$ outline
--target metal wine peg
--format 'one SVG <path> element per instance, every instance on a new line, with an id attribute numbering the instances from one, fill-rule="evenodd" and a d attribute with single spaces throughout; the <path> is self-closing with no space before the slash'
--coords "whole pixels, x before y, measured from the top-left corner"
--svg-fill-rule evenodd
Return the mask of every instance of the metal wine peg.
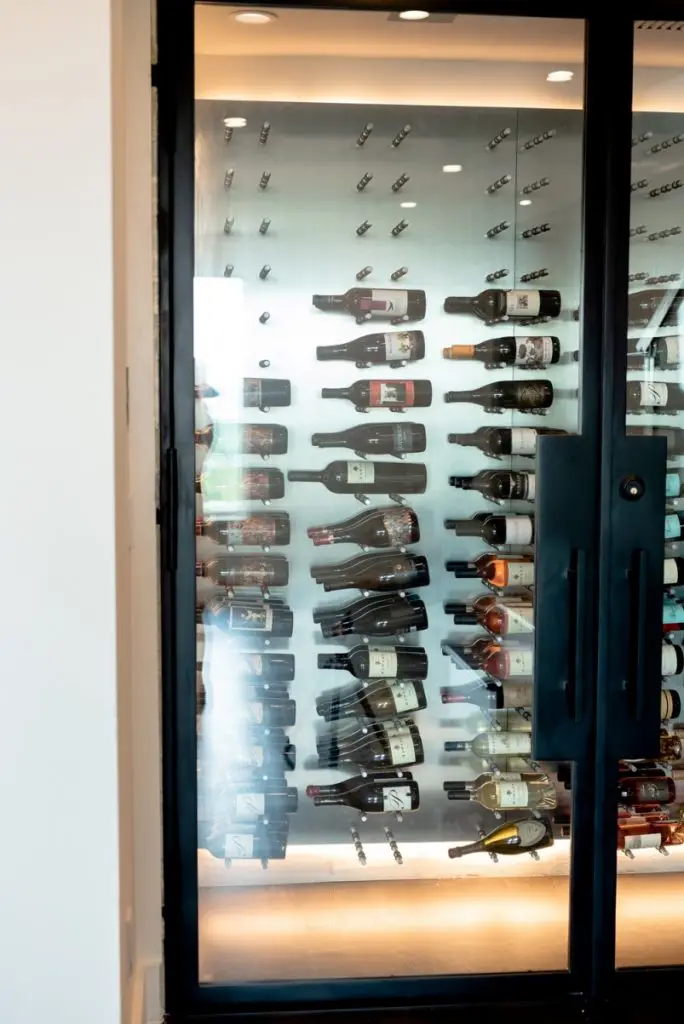
<path id="1" fill-rule="evenodd" d="M 628 278 L 629 283 L 648 280 L 651 275 L 647 272 L 640 272 L 638 273 L 630 274 Z"/>
<path id="2" fill-rule="evenodd" d="M 259 278 L 262 280 L 266 280 L 270 273 L 272 268 L 269 264 L 264 264 L 261 269 L 259 273 Z"/>
<path id="3" fill-rule="evenodd" d="M 676 226 L 657 232 L 650 233 L 647 237 L 649 241 L 653 241 L 665 239 L 665 238 L 680 234 L 682 229 L 678 226 Z"/>
<path id="4" fill-rule="evenodd" d="M 265 170 L 262 174 L 261 178 L 259 182 L 259 189 L 264 190 L 267 188 L 270 181 L 271 175 L 271 171 Z"/>
<path id="5" fill-rule="evenodd" d="M 512 180 L 512 176 L 509 174 L 505 174 L 491 184 L 486 189 L 486 194 L 494 194 L 502 188 Z"/>
<path id="6" fill-rule="evenodd" d="M 653 146 L 648 151 L 649 153 L 654 154 L 671 147 L 684 141 L 684 134 L 679 133 L 671 138 Z M 650 137 L 651 137 L 653 133 L 645 133 Z"/>
<path id="7" fill-rule="evenodd" d="M 521 234 L 521 238 L 526 239 L 537 236 L 541 234 L 546 233 L 552 229 L 549 223 L 546 222 L 525 230 Z"/>
<path id="8" fill-rule="evenodd" d="M 230 216 L 225 219 L 224 226 L 223 230 L 225 234 L 230 234 L 234 226 L 234 217 Z"/>
<path id="9" fill-rule="evenodd" d="M 356 279 L 360 281 L 364 279 L 371 274 L 373 270 L 372 266 L 368 265 L 360 269 L 356 274 Z"/>
<path id="10" fill-rule="evenodd" d="M 486 275 L 485 280 L 486 282 L 491 283 L 501 279 L 509 274 L 509 268 L 501 268 Z"/>
<path id="11" fill-rule="evenodd" d="M 491 228 L 485 233 L 485 237 L 490 239 L 494 238 L 504 231 L 510 228 L 510 221 L 505 220 Z"/>
<path id="12" fill-rule="evenodd" d="M 398 848 L 398 846 L 392 830 L 385 826 L 384 831 L 386 838 L 391 850 L 396 863 L 399 865 L 403 865 L 403 858 Z"/>
<path id="13" fill-rule="evenodd" d="M 356 144 L 359 147 L 363 146 L 366 142 L 372 131 L 374 126 L 372 122 L 368 122 L 365 126 L 361 132 L 357 139 Z"/>
<path id="14" fill-rule="evenodd" d="M 549 185 L 551 180 L 547 177 L 543 177 L 523 187 L 521 191 L 522 195 L 527 195 Z"/>
<path id="15" fill-rule="evenodd" d="M 630 849 L 624 848 L 622 851 L 625 856 L 626 857 L 631 860 L 635 859 L 633 851 Z"/>
<path id="16" fill-rule="evenodd" d="M 497 864 L 499 859 L 497 855 L 494 851 L 487 850 L 488 855 L 490 859 L 493 863 Z M 479 840 L 481 840 L 485 838 L 487 834 L 484 828 L 478 827 L 477 831 Z"/>
<path id="17" fill-rule="evenodd" d="M 356 188 L 359 192 L 363 191 L 367 186 L 373 178 L 373 174 L 370 172 L 366 172 L 357 183 Z"/>
<path id="18" fill-rule="evenodd" d="M 264 310 L 259 317 L 259 322 L 265 325 L 270 319 L 270 313 Z"/>
<path id="19" fill-rule="evenodd" d="M 360 237 L 362 236 L 372 227 L 372 223 L 365 219 L 356 229 L 356 234 Z"/>
<path id="20" fill-rule="evenodd" d="M 259 234 L 264 235 L 268 232 L 271 222 L 270 218 L 263 218 L 259 227 Z"/>
<path id="21" fill-rule="evenodd" d="M 355 321 L 357 325 L 361 325 L 371 319 L 372 315 L 369 311 L 367 313 L 356 316 Z M 359 410 L 357 406 L 357 411 L 367 411 L 360 408 Z"/>
<path id="22" fill-rule="evenodd" d="M 392 272 L 391 276 L 391 280 L 396 281 L 404 276 L 408 273 L 409 267 L 403 266 Z"/>
<path id="23" fill-rule="evenodd" d="M 635 192 L 647 187 L 649 183 L 647 179 L 640 179 L 631 183 L 630 188 L 630 192 Z"/>
<path id="24" fill-rule="evenodd" d="M 653 137 L 653 132 L 648 131 L 632 138 L 632 147 L 633 147 L 648 140 Z"/>
<path id="25" fill-rule="evenodd" d="M 393 139 L 391 143 L 391 148 L 397 148 L 411 132 L 412 128 L 411 124 L 405 124 L 400 130 Z"/>
<path id="26" fill-rule="evenodd" d="M 354 495 L 355 499 L 361 503 L 361 504 L 366 505 L 370 504 L 370 500 L 367 496 L 362 493 L 355 493 Z"/>
<path id="27" fill-rule="evenodd" d="M 271 129 L 271 124 L 266 120 L 262 125 L 259 136 L 259 143 L 263 145 L 267 143 Z"/>
<path id="28" fill-rule="evenodd" d="M 657 285 L 674 282 L 681 278 L 681 274 L 677 273 L 667 274 L 668 275 L 650 276 L 645 278 L 647 284 L 653 285 Z"/>
<path id="29" fill-rule="evenodd" d="M 524 143 L 520 150 L 521 152 L 530 150 L 538 146 L 552 138 L 557 134 L 555 129 L 550 129 L 536 136 Z"/>
<path id="30" fill-rule="evenodd" d="M 392 191 L 396 193 L 410 180 L 410 176 L 405 173 L 402 173 L 399 178 L 394 181 L 391 187 Z"/>
<path id="31" fill-rule="evenodd" d="M 363 847 L 358 829 L 352 826 L 350 829 L 351 836 L 358 859 L 362 866 L 366 866 L 367 860 Z"/>
<path id="32" fill-rule="evenodd" d="M 270 360 L 266 359 L 264 359 L 259 361 L 259 364 L 258 364 L 260 368 L 267 368 L 271 366 Z"/>
<path id="33" fill-rule="evenodd" d="M 233 183 L 234 176 L 235 172 L 234 168 L 229 168 L 231 169 L 226 170 L 224 178 L 224 189 L 230 189 Z"/>
<path id="34" fill-rule="evenodd" d="M 665 847 L 661 846 L 660 846 L 656 848 L 658 852 L 659 853 L 664 856 L 669 856 L 669 852 Z"/>
<path id="35" fill-rule="evenodd" d="M 409 222 L 402 218 L 391 230 L 391 235 L 394 237 L 398 237 L 409 226 Z"/>
<path id="36" fill-rule="evenodd" d="M 629 230 L 629 234 L 630 238 L 633 237 L 642 235 L 647 233 L 648 230 L 646 225 L 640 225 L 636 227 Z"/>
<path id="37" fill-rule="evenodd" d="M 401 495 L 395 492 L 389 492 L 388 495 L 389 499 L 400 505 L 406 505 L 406 499 Z"/>
<path id="38" fill-rule="evenodd" d="M 234 131 L 234 128 L 226 126 L 224 126 L 224 140 L 227 145 L 232 139 Z"/>
<path id="39" fill-rule="evenodd" d="M 500 145 L 505 139 L 511 135 L 511 128 L 504 128 L 493 137 L 487 144 L 485 148 L 490 151 L 492 151 Z"/>
<path id="40" fill-rule="evenodd" d="M 228 278 L 232 276 L 234 269 L 234 265 L 230 264 L 226 264 L 224 270 L 224 274 L 223 276 Z"/>
<path id="41" fill-rule="evenodd" d="M 395 326 L 406 322 L 410 319 L 407 313 L 400 316 L 395 317 L 390 320 L 391 325 Z M 405 411 L 402 409 L 398 410 L 393 411 Z"/>
<path id="42" fill-rule="evenodd" d="M 525 283 L 549 276 L 549 272 L 547 268 L 540 268 L 540 269 L 521 275 L 521 282 Z"/>

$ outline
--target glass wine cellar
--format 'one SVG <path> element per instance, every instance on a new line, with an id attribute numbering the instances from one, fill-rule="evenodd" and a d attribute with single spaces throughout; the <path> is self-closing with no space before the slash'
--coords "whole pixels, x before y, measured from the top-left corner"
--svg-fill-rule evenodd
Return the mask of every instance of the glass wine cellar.
<path id="1" fill-rule="evenodd" d="M 652 968 L 669 984 L 684 961 L 681 930 L 684 857 L 684 523 L 684 392 L 680 377 L 684 179 L 684 22 L 618 19 L 613 29 L 592 19 L 445 12 L 184 5 L 160 20 L 160 292 L 162 355 L 162 529 L 166 744 L 167 980 L 171 1002 L 194 1014 L 485 1000 L 612 998 Z M 615 73 L 602 81 L 599 64 L 609 42 L 616 52 Z"/>

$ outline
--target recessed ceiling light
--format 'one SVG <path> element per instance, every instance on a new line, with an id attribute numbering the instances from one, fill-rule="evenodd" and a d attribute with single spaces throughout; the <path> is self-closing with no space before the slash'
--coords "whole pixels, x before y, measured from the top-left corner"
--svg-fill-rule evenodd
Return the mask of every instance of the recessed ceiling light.
<path id="1" fill-rule="evenodd" d="M 235 20 L 243 24 L 259 25 L 268 23 L 274 20 L 277 16 L 271 12 L 258 10 L 243 10 L 235 12 L 234 16 Z"/>
<path id="2" fill-rule="evenodd" d="M 458 164 L 448 164 L 443 166 L 442 171 L 448 173 L 456 173 L 462 171 L 462 165 Z"/>
<path id="3" fill-rule="evenodd" d="M 519 201 L 519 205 L 523 206 L 527 206 L 531 205 L 532 201 L 529 199 L 523 199 Z"/>
<path id="4" fill-rule="evenodd" d="M 405 201 L 400 203 L 400 207 L 403 208 L 415 208 L 417 205 L 417 203 L 413 201 Z"/>
<path id="5" fill-rule="evenodd" d="M 399 13 L 399 17 L 401 20 L 412 21 L 417 21 L 424 20 L 430 17 L 430 13 L 428 11 L 420 10 L 407 10 Z"/>
<path id="6" fill-rule="evenodd" d="M 574 72 L 567 70 L 556 70 L 550 72 L 547 76 L 547 81 L 552 82 L 566 82 L 571 80 L 574 76 Z"/>
<path id="7" fill-rule="evenodd" d="M 246 118 L 242 117 L 225 117 L 223 121 L 225 127 L 237 128 L 241 127 L 245 127 L 247 124 Z"/>

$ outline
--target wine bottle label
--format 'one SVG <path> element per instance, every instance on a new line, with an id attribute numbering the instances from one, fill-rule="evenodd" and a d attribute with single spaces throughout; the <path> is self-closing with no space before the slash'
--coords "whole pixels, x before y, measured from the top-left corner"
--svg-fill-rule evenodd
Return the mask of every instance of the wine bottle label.
<path id="1" fill-rule="evenodd" d="M 672 719 L 674 712 L 674 703 L 670 690 L 661 690 L 661 721 L 667 721 Z"/>
<path id="2" fill-rule="evenodd" d="M 668 803 L 670 800 L 670 795 L 667 783 L 668 780 L 664 778 L 645 778 L 635 780 L 633 792 L 633 804 L 663 803 Z"/>
<path id="3" fill-rule="evenodd" d="M 273 448 L 273 431 L 271 427 L 265 426 L 252 425 L 243 427 L 242 444 L 242 452 L 246 454 L 262 454 L 270 453 Z"/>
<path id="4" fill-rule="evenodd" d="M 502 731 L 487 733 L 487 753 L 492 756 L 498 755 L 529 754 L 531 750 L 531 734 L 524 732 L 508 732 Z M 515 786 L 517 783 L 508 783 L 509 786 Z M 522 783 L 526 788 L 526 784 Z"/>
<path id="5" fill-rule="evenodd" d="M 407 785 L 405 786 L 399 786 L 383 789 L 383 811 L 388 812 L 398 812 L 406 810 L 411 810 L 411 787 Z"/>
<path id="6" fill-rule="evenodd" d="M 411 512 L 405 508 L 398 508 L 383 514 L 382 521 L 391 546 L 401 546 L 411 542 L 413 529 L 413 520 Z"/>
<path id="7" fill-rule="evenodd" d="M 520 410 L 544 408 L 549 405 L 548 398 L 549 394 L 548 387 L 545 383 L 532 381 L 518 382 L 516 388 L 517 406 Z"/>
<path id="8" fill-rule="evenodd" d="M 415 761 L 415 747 L 412 738 L 408 729 L 404 731 L 388 734 L 391 763 L 396 766 L 410 764 Z"/>
<path id="9" fill-rule="evenodd" d="M 524 337 L 515 339 L 515 365 L 519 366 L 540 365 L 550 365 L 553 354 L 553 341 L 551 337 Z"/>
<path id="10" fill-rule="evenodd" d="M 669 336 L 665 338 L 665 343 L 666 365 L 674 367 L 678 365 L 680 356 L 679 341 L 678 337 L 674 336 Z"/>
<path id="11" fill-rule="evenodd" d="M 534 618 L 534 612 L 532 607 L 505 607 L 504 623 L 505 629 L 501 631 L 506 635 L 524 633 L 528 633 L 533 630 Z"/>
<path id="12" fill-rule="evenodd" d="M 670 644 L 666 644 L 662 646 L 661 663 L 661 674 L 664 676 L 672 676 L 677 674 L 678 663 L 677 652 L 677 648 Z"/>
<path id="13" fill-rule="evenodd" d="M 260 725 L 263 723 L 264 713 L 264 706 L 262 701 L 253 701 L 251 702 L 247 702 L 245 706 L 246 716 L 249 724 L 256 725 Z"/>
<path id="14" fill-rule="evenodd" d="M 541 298 L 539 290 L 511 290 L 506 293 L 506 312 L 508 316 L 531 317 L 536 316 L 540 313 Z"/>
<path id="15" fill-rule="evenodd" d="M 511 586 L 528 586 L 534 584 L 534 563 L 530 562 L 524 562 L 508 561 L 508 575 L 507 584 Z"/>
<path id="16" fill-rule="evenodd" d="M 237 664 L 236 666 L 238 675 L 261 676 L 263 672 L 263 659 L 261 655 L 256 654 L 240 655 L 236 660 Z"/>
<path id="17" fill-rule="evenodd" d="M 410 426 L 402 425 L 395 425 L 392 430 L 392 439 L 395 452 L 407 452 L 409 453 L 413 451 L 413 431 Z"/>
<path id="18" fill-rule="evenodd" d="M 249 748 L 249 764 L 256 767 L 262 767 L 264 763 L 264 748 L 259 745 L 254 745 Z"/>
<path id="19" fill-rule="evenodd" d="M 254 843 L 254 836 L 247 834 L 226 834 L 224 844 L 224 857 L 231 860 L 236 859 L 248 859 L 253 857 Z"/>
<path id="20" fill-rule="evenodd" d="M 681 490 L 681 483 L 679 475 L 677 472 L 671 472 L 666 474 L 666 497 L 676 497 L 680 496 Z"/>
<path id="21" fill-rule="evenodd" d="M 415 349 L 415 336 L 414 332 L 394 332 L 384 334 L 386 357 L 388 361 L 410 360 L 413 358 Z"/>
<path id="22" fill-rule="evenodd" d="M 355 485 L 364 485 L 373 484 L 375 480 L 375 467 L 373 463 L 362 461 L 349 461 L 346 463 L 347 475 L 347 483 Z"/>
<path id="23" fill-rule="evenodd" d="M 514 808 L 527 808 L 529 796 L 527 783 L 523 781 L 510 781 L 499 779 L 496 784 L 497 796 L 496 806 L 501 809 Z"/>
<path id="24" fill-rule="evenodd" d="M 516 684 L 506 683 L 503 688 L 504 708 L 527 707 L 531 706 L 533 693 L 531 684 Z"/>
<path id="25" fill-rule="evenodd" d="M 401 714 L 417 710 L 419 706 L 415 685 L 411 682 L 393 683 L 390 688 L 395 707 L 397 714 Z"/>
<path id="26" fill-rule="evenodd" d="M 665 539 L 678 539 L 681 535 L 681 526 L 679 518 L 677 514 L 669 514 L 665 516 Z"/>
<path id="27" fill-rule="evenodd" d="M 414 401 L 414 381 L 394 381 L 374 380 L 369 382 L 369 407 L 396 406 L 412 406 Z"/>
<path id="28" fill-rule="evenodd" d="M 526 648 L 524 649 L 507 651 L 507 660 L 508 676 L 529 676 L 533 674 L 534 658 L 533 651 Z"/>
<path id="29" fill-rule="evenodd" d="M 536 491 L 535 486 L 535 475 L 531 473 L 519 472 L 512 472 L 510 475 L 510 498 L 514 500 L 534 500 Z"/>
<path id="30" fill-rule="evenodd" d="M 262 383 L 260 378 L 245 378 L 243 381 L 243 401 L 245 407 L 260 407 L 262 403 Z"/>
<path id="31" fill-rule="evenodd" d="M 660 848 L 662 844 L 662 836 L 657 832 L 652 834 L 638 835 L 626 835 L 624 838 L 624 849 L 629 850 L 648 848 Z"/>
<path id="32" fill-rule="evenodd" d="M 369 678 L 395 678 L 397 674 L 398 657 L 395 651 L 391 649 L 380 647 L 370 647 L 368 650 L 368 674 Z"/>
<path id="33" fill-rule="evenodd" d="M 532 819 L 528 819 L 516 822 L 519 840 L 519 847 L 528 849 L 541 841 L 546 835 L 546 826 L 543 821 Z"/>
<path id="34" fill-rule="evenodd" d="M 662 382 L 642 381 L 639 384 L 640 397 L 639 395 L 639 405 L 643 407 L 665 407 L 668 403 L 668 385 Z"/>
<path id="35" fill-rule="evenodd" d="M 666 598 L 663 603 L 663 624 L 673 624 L 684 623 L 684 606 L 677 601 L 671 598 Z"/>
<path id="36" fill-rule="evenodd" d="M 372 289 L 370 296 L 359 298 L 358 307 L 361 312 L 366 312 L 375 315 L 381 315 L 396 317 L 405 315 L 408 311 L 408 291 L 398 289 L 392 290 Z"/>
<path id="37" fill-rule="evenodd" d="M 271 544 L 275 541 L 276 529 L 275 519 L 267 517 L 253 517 L 245 519 L 228 521 L 225 529 L 222 533 L 223 543 L 234 546 Z"/>
<path id="38" fill-rule="evenodd" d="M 253 631 L 268 632 L 272 631 L 273 621 L 273 608 L 267 605 L 260 606 L 230 605 L 228 611 L 228 628 L 243 631 Z"/>
<path id="39" fill-rule="evenodd" d="M 537 434 L 535 428 L 511 428 L 511 453 L 522 455 L 534 455 L 536 451 L 536 446 Z"/>
<path id="40" fill-rule="evenodd" d="M 244 470 L 241 475 L 242 496 L 246 498 L 255 499 L 262 499 L 270 497 L 270 474 L 266 471 L 254 469 L 252 470 Z"/>
<path id="41" fill-rule="evenodd" d="M 239 585 L 244 586 L 264 586 L 269 582 L 273 575 L 273 571 L 270 564 L 258 559 L 248 560 L 246 559 L 241 562 L 240 567 L 230 571 L 225 575 Z"/>
<path id="42" fill-rule="evenodd" d="M 673 558 L 671 559 L 665 559 L 664 563 L 663 580 L 663 585 L 676 585 L 679 577 L 677 560 Z"/>
<path id="43" fill-rule="evenodd" d="M 265 794 L 256 792 L 237 794 L 235 798 L 235 816 L 239 819 L 257 817 L 265 813 Z"/>
<path id="44" fill-rule="evenodd" d="M 507 544 L 518 545 L 528 545 L 532 543 L 533 533 L 533 520 L 528 516 L 505 516 L 505 535 Z"/>

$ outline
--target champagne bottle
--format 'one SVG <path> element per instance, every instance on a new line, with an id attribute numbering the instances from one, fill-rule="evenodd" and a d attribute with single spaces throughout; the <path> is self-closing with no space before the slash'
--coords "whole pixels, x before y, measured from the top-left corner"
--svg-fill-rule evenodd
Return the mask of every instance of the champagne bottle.
<path id="1" fill-rule="evenodd" d="M 424 648 L 416 646 L 376 646 L 358 645 L 345 653 L 319 654 L 317 661 L 318 669 L 346 670 L 359 679 L 364 680 L 377 678 L 423 680 L 427 677 L 428 667 L 428 656 Z"/>
<path id="2" fill-rule="evenodd" d="M 276 602 L 252 602 L 244 600 L 234 600 L 226 601 L 213 599 L 205 606 L 204 619 L 207 625 L 215 625 L 223 631 L 237 636 L 252 637 L 256 635 L 264 637 L 291 637 L 293 629 L 293 614 L 291 608 Z"/>
<path id="3" fill-rule="evenodd" d="M 628 300 L 628 322 L 631 327 L 640 327 L 667 325 L 676 325 L 680 306 L 684 297 L 684 292 L 680 289 L 652 289 L 638 291 L 629 295 Z"/>
<path id="4" fill-rule="evenodd" d="M 632 413 L 664 414 L 677 412 L 684 409 L 684 389 L 677 385 L 661 381 L 645 380 L 647 381 L 630 380 L 627 384 L 627 412 Z"/>
<path id="5" fill-rule="evenodd" d="M 650 339 L 645 346 L 643 339 L 630 339 L 628 343 L 627 364 L 629 369 L 641 369 L 647 366 L 659 370 L 674 370 L 679 368 L 681 360 L 680 342 L 678 336 L 660 336 Z"/>
<path id="6" fill-rule="evenodd" d="M 291 405 L 291 382 L 286 379 L 260 378 L 244 378 L 243 383 L 243 403 L 245 407 L 255 407 L 266 411 L 272 407 L 285 407 Z"/>
<path id="7" fill-rule="evenodd" d="M 667 443 L 667 452 L 670 459 L 684 454 L 684 429 L 673 427 L 655 427 L 651 426 L 643 427 L 628 425 L 626 429 L 627 434 L 631 436 L 665 436 Z"/>
<path id="8" fill-rule="evenodd" d="M 470 313 L 489 323 L 501 320 L 543 317 L 556 318 L 561 312 L 561 296 L 557 290 L 518 290 L 486 289 L 474 297 L 456 296 L 448 296 L 444 302 L 444 311 L 448 313 Z"/>
<path id="9" fill-rule="evenodd" d="M 500 381 L 480 387 L 472 391 L 450 391 L 445 394 L 445 402 L 450 403 L 475 403 L 490 411 L 499 411 L 505 409 L 513 409 L 522 412 L 549 408 L 553 401 L 553 386 L 549 380 L 522 380 L 518 381 Z"/>
<path id="10" fill-rule="evenodd" d="M 402 459 L 408 454 L 426 451 L 426 432 L 423 424 L 415 423 L 380 423 L 378 424 L 364 424 L 333 433 L 313 433 L 311 440 L 312 445 L 319 448 L 342 447 L 352 449 L 358 456 L 373 455 L 391 455 Z"/>
<path id="11" fill-rule="evenodd" d="M 402 549 L 407 545 L 418 542 L 420 538 L 419 522 L 416 514 L 411 508 L 394 506 L 367 510 L 338 524 L 307 528 L 307 535 L 313 542 L 315 546 L 346 543 L 354 543 L 360 545 L 363 549 L 396 547 Z"/>
<path id="12" fill-rule="evenodd" d="M 378 597 L 362 598 L 341 609 L 322 609 L 313 613 L 313 621 L 321 626 L 322 635 L 326 638 L 354 634 L 365 636 L 391 636 L 425 630 L 428 626 L 428 618 L 424 603 L 414 595 L 387 594 Z"/>
<path id="13" fill-rule="evenodd" d="M 205 501 L 234 502 L 249 500 L 258 500 L 267 501 L 284 497 L 284 475 L 280 470 L 273 468 L 241 468 L 216 459 L 204 465 L 201 475 L 196 480 L 196 491 L 202 494 Z"/>
<path id="14" fill-rule="evenodd" d="M 229 587 L 242 586 L 254 586 L 266 588 L 270 586 L 286 586 L 289 580 L 289 565 L 287 559 L 282 556 L 228 555 L 206 561 L 197 561 L 196 566 L 196 576 L 210 579 L 217 584 Z"/>
<path id="15" fill-rule="evenodd" d="M 523 500 L 534 501 L 536 494 L 534 473 L 502 470 L 486 470 L 480 472 L 473 477 L 465 477 L 449 476 L 449 484 L 457 488 L 468 490 L 477 490 L 490 501 L 498 503 L 508 500 Z"/>
<path id="16" fill-rule="evenodd" d="M 448 434 L 448 442 L 465 446 L 477 447 L 485 454 L 491 458 L 500 459 L 505 456 L 517 455 L 531 458 L 535 457 L 537 437 L 541 435 L 564 435 L 566 431 L 547 428 L 513 428 L 481 427 L 471 434 L 452 433 Z M 684 452 L 684 437 L 681 444 Z"/>
<path id="17" fill-rule="evenodd" d="M 329 464 L 325 469 L 304 471 L 292 470 L 288 471 L 288 481 L 293 482 L 321 482 L 330 492 L 342 494 L 354 494 L 360 492 L 367 494 L 416 493 L 424 493 L 427 486 L 427 467 L 421 463 L 413 463 L 401 465 L 379 462 L 338 460 Z"/>
<path id="18" fill-rule="evenodd" d="M 520 755 L 526 756 L 531 754 L 531 733 L 523 731 L 512 731 L 500 730 L 480 733 L 470 741 L 448 741 L 444 743 L 444 752 L 468 752 L 484 759 L 490 759 L 497 756 L 502 756 L 506 757 Z"/>
<path id="19" fill-rule="evenodd" d="M 325 311 L 346 311 L 360 320 L 379 318 L 418 320 L 425 316 L 426 308 L 426 296 L 424 291 L 413 289 L 376 289 L 353 287 L 343 294 L 331 295 L 312 295 L 312 303 L 317 309 Z"/>
<path id="20" fill-rule="evenodd" d="M 534 627 L 533 606 L 531 598 L 512 596 L 499 597 L 485 595 L 476 599 L 471 606 L 455 602 L 446 602 L 444 608 L 446 613 L 453 615 L 455 625 L 478 623 L 496 636 L 505 636 L 531 633 Z"/>
<path id="21" fill-rule="evenodd" d="M 371 408 L 388 408 L 393 411 L 399 411 L 407 407 L 429 407 L 432 402 L 432 386 L 430 380 L 375 380 L 358 380 L 348 387 L 336 388 L 323 388 L 321 393 L 323 398 L 347 399 L 353 403 L 357 411 L 364 412 Z"/>
<path id="22" fill-rule="evenodd" d="M 403 719 L 396 722 L 369 723 L 359 732 L 347 734 L 338 730 L 322 736 L 316 741 L 320 767 L 336 767 L 341 764 L 352 763 L 364 768 L 376 770 L 400 767 L 423 763 L 424 757 L 422 740 L 418 728 L 411 719 Z"/>
<path id="23" fill-rule="evenodd" d="M 450 560 L 446 562 L 446 569 L 459 579 L 468 578 L 479 578 L 487 584 L 498 589 L 509 587 L 527 587 L 534 584 L 534 563 L 531 557 L 520 555 L 512 555 L 498 556 L 491 553 L 485 553 L 472 562 Z"/>
<path id="24" fill-rule="evenodd" d="M 374 365 L 387 364 L 393 367 L 403 367 L 409 362 L 423 359 L 426 351 L 423 331 L 405 331 L 401 332 L 378 333 L 366 335 L 344 344 L 317 347 L 316 356 L 319 361 L 340 360 L 354 361 L 358 369 Z"/>
<path id="25" fill-rule="evenodd" d="M 230 667 L 230 679 L 237 678 L 248 681 L 271 683 L 272 682 L 286 683 L 295 680 L 295 655 L 283 653 L 236 653 L 231 656 Z"/>
<path id="26" fill-rule="evenodd" d="M 374 679 L 325 692 L 316 699 L 316 713 L 328 722 L 348 718 L 366 718 L 376 721 L 396 718 L 425 708 L 427 704 L 423 683 L 418 681 L 383 679 Z"/>
<path id="27" fill-rule="evenodd" d="M 684 558 L 668 558 L 664 560 L 663 573 L 663 586 L 680 586 L 684 584 Z"/>
<path id="28" fill-rule="evenodd" d="M 470 800 L 479 802 L 483 807 L 496 813 L 511 810 L 551 810 L 557 806 L 557 795 L 553 784 L 545 773 L 529 772 L 531 773 L 502 773 L 497 775 L 486 773 L 480 777 L 483 781 L 475 787 L 473 783 L 460 783 L 448 782 L 444 784 L 449 800 Z"/>
<path id="29" fill-rule="evenodd" d="M 674 781 L 666 775 L 658 776 L 641 776 L 636 773 L 618 780 L 618 801 L 628 806 L 657 805 L 668 804 L 674 802 L 676 798 L 676 789 Z"/>
<path id="30" fill-rule="evenodd" d="M 427 559 L 423 556 L 410 553 L 389 552 L 373 554 L 362 554 L 338 564 L 311 566 L 310 575 L 318 583 L 323 584 L 325 592 L 347 589 L 358 589 L 364 591 L 402 591 L 410 587 L 429 586 L 430 579 Z"/>
<path id="31" fill-rule="evenodd" d="M 284 815 L 296 812 L 298 804 L 298 793 L 296 788 L 287 786 L 281 781 L 262 782 L 230 786 L 221 793 L 221 804 L 227 803 L 225 810 L 225 817 L 234 822 L 247 822 L 265 818 L 280 818 Z"/>
<path id="32" fill-rule="evenodd" d="M 195 430 L 195 444 L 222 454 L 230 455 L 236 453 L 260 455 L 266 460 L 270 455 L 283 454 L 288 451 L 288 432 L 285 426 L 274 424 L 247 424 L 228 422 L 217 422 Z"/>
<path id="33" fill-rule="evenodd" d="M 488 339 L 475 345 L 453 345 L 442 349 L 443 358 L 451 360 L 477 360 L 483 362 L 488 370 L 508 366 L 518 366 L 530 369 L 543 369 L 560 361 L 560 343 L 558 338 L 553 336 L 531 337 L 516 337 L 508 336 Z"/>
<path id="34" fill-rule="evenodd" d="M 466 687 L 442 687 L 440 692 L 442 704 L 469 703 L 488 710 L 496 710 L 516 708 L 520 707 L 527 708 L 533 707 L 533 686 L 528 683 L 504 683 L 500 685 L 482 680 L 470 684 Z"/>
<path id="35" fill-rule="evenodd" d="M 554 839 L 551 824 L 547 819 L 530 817 L 514 822 L 506 822 L 498 826 L 478 841 L 450 848 L 447 855 L 451 858 L 458 858 L 473 853 L 483 852 L 498 855 L 514 855 L 534 852 L 553 845 Z"/>
<path id="36" fill-rule="evenodd" d="M 314 805 L 319 806 L 341 805 L 352 807 L 362 812 L 362 816 L 371 813 L 396 813 L 400 815 L 404 812 L 418 809 L 420 801 L 418 783 L 401 776 L 396 777 L 368 779 L 357 775 L 340 783 L 326 786 L 307 786 L 307 796 L 313 798 Z"/>
<path id="37" fill-rule="evenodd" d="M 447 519 L 444 524 L 446 529 L 453 529 L 457 536 L 472 536 L 481 538 L 484 542 L 492 546 L 511 545 L 531 545 L 534 540 L 534 516 L 526 515 L 495 515 L 488 513 L 481 513 L 468 520 Z"/>
<path id="38" fill-rule="evenodd" d="M 234 516 L 217 519 L 197 518 L 196 523 L 196 535 L 206 537 L 223 546 L 233 547 L 242 546 L 261 546 L 266 549 L 272 546 L 284 546 L 290 544 L 290 516 L 285 511 L 275 513 L 255 513 L 247 517 Z"/>

